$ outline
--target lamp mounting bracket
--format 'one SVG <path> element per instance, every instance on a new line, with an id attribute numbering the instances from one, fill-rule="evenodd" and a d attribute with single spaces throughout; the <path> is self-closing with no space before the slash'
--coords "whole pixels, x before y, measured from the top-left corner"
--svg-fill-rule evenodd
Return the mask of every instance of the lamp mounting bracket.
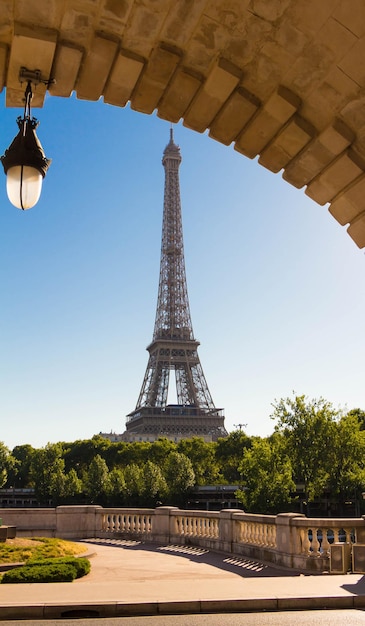
<path id="1" fill-rule="evenodd" d="M 51 78 L 45 79 L 42 76 L 41 70 L 38 69 L 34 70 L 30 70 L 24 66 L 20 68 L 19 75 L 19 80 L 21 84 L 24 82 L 30 83 L 36 86 L 41 83 L 47 86 L 47 89 L 50 85 L 55 83 L 55 79 Z"/>

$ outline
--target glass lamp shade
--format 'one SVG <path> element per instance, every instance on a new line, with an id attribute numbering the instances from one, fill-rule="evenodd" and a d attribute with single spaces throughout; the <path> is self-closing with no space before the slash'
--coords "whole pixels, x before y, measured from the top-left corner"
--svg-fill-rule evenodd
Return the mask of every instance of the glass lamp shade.
<path id="1" fill-rule="evenodd" d="M 7 172 L 7 194 L 10 201 L 15 207 L 23 210 L 31 208 L 38 202 L 41 193 L 43 177 L 39 171 L 33 167 L 25 165 L 15 165 L 17 166 L 10 167 Z"/>
<path id="2" fill-rule="evenodd" d="M 19 118 L 17 120 L 19 129 L 18 133 L 5 153 L 0 159 L 7 177 L 7 192 L 10 202 L 16 207 L 24 210 L 33 207 L 39 199 L 41 191 L 43 179 L 52 160 L 46 158 L 42 147 L 36 134 L 35 130 L 38 124 L 37 119 Z"/>

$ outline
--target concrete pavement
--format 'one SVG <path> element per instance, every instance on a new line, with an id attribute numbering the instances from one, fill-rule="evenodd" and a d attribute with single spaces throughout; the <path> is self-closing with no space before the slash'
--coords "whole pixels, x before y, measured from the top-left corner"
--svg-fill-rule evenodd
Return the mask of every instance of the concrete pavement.
<path id="1" fill-rule="evenodd" d="M 150 615 L 183 613 L 275 611 L 322 608 L 365 608 L 365 577 L 360 574 L 336 575 L 303 575 L 234 556 L 209 552 L 198 548 L 168 545 L 164 546 L 149 545 L 138 542 L 118 540 L 95 540 L 85 542 L 85 549 L 91 561 L 91 573 L 85 577 L 70 583 L 0 585 L 0 620 L 29 618 L 38 619 L 55 619 L 60 617 L 85 616 L 114 617 L 132 615 Z"/>

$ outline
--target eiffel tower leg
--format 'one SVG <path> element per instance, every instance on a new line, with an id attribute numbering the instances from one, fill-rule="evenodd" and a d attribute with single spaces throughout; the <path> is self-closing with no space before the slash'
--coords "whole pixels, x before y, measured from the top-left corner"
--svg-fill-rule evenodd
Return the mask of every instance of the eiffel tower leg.
<path id="1" fill-rule="evenodd" d="M 155 352 L 150 354 L 150 356 L 136 408 L 147 406 L 154 407 L 152 406 L 161 407 L 166 406 L 168 393 L 170 368 L 168 362 L 158 360 Z"/>

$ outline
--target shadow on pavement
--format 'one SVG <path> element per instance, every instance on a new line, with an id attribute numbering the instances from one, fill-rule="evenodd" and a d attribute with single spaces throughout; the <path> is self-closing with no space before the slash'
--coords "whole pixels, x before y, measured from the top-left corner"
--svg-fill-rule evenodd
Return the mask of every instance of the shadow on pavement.
<path id="1" fill-rule="evenodd" d="M 302 575 L 299 572 L 278 567 L 244 557 L 217 553 L 197 547 L 182 545 L 175 545 L 171 544 L 163 545 L 148 544 L 137 540 L 136 541 L 124 539 L 88 539 L 84 542 L 90 544 L 95 544 L 138 551 L 146 551 L 177 556 L 191 560 L 191 561 L 204 563 L 232 573 L 239 574 L 243 577 L 247 578 L 268 577 L 293 577 Z"/>
<path id="2" fill-rule="evenodd" d="M 342 588 L 352 594 L 357 595 L 365 595 L 365 577 L 364 575 L 361 579 L 354 584 L 346 584 L 342 585 Z"/>

